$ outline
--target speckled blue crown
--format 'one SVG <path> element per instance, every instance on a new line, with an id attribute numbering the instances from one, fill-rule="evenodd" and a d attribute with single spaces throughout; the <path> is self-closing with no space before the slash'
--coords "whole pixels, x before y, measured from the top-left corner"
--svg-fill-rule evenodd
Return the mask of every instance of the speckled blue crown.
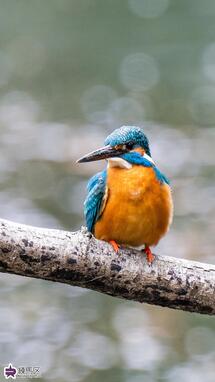
<path id="1" fill-rule="evenodd" d="M 107 137 L 105 141 L 105 145 L 115 146 L 124 144 L 131 143 L 135 146 L 139 146 L 143 148 L 148 155 L 151 156 L 148 139 L 141 128 L 134 126 L 123 126 L 115 130 Z"/>

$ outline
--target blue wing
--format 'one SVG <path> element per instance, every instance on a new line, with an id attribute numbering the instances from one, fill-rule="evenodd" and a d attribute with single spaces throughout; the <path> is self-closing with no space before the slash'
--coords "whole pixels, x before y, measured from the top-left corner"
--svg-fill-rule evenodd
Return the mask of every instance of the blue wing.
<path id="1" fill-rule="evenodd" d="M 105 169 L 103 172 L 100 172 L 93 176 L 89 181 L 87 187 L 88 194 L 85 201 L 84 206 L 84 213 L 87 227 L 90 232 L 93 232 L 93 229 L 94 225 L 99 217 L 104 206 L 105 195 L 106 189 L 106 183 L 107 173 Z"/>

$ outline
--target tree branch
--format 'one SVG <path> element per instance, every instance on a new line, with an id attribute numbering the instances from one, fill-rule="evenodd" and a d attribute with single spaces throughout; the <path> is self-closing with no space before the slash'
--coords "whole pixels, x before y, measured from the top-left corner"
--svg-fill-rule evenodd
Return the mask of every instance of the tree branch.
<path id="1" fill-rule="evenodd" d="M 77 232 L 70 232 L 32 227 L 3 220 L 0 220 L 0 272 L 4 272 L 54 281 L 87 288 L 118 297 L 187 311 L 215 315 L 215 266 L 171 257 L 156 256 L 155 261 L 149 266 L 143 253 L 129 248 L 122 248 L 117 255 L 108 243 L 98 241 L 84 228 Z"/>

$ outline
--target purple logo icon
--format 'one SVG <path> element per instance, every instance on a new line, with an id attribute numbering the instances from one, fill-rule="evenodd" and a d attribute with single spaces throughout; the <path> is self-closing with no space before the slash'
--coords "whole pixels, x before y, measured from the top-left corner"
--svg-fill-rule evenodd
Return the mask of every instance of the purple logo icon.
<path id="1" fill-rule="evenodd" d="M 11 365 L 13 364 L 9 364 L 8 366 L 4 368 L 4 376 L 6 379 L 13 378 L 11 379 L 16 379 L 17 370 L 16 368 Z"/>

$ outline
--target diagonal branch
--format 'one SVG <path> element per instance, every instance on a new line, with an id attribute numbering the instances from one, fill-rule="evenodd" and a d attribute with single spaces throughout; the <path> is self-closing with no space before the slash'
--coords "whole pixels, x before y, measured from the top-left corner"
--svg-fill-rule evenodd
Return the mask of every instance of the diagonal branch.
<path id="1" fill-rule="evenodd" d="M 121 249 L 117 255 L 108 243 L 102 242 L 97 240 L 83 228 L 77 232 L 70 232 L 33 227 L 15 223 L 0 219 L 0 272 L 5 272 L 54 281 L 87 288 L 118 297 L 187 311 L 215 315 L 215 266 L 186 260 L 169 257 L 157 256 L 154 262 L 151 266 L 147 264 L 145 257 L 142 252 L 127 248 Z"/>

